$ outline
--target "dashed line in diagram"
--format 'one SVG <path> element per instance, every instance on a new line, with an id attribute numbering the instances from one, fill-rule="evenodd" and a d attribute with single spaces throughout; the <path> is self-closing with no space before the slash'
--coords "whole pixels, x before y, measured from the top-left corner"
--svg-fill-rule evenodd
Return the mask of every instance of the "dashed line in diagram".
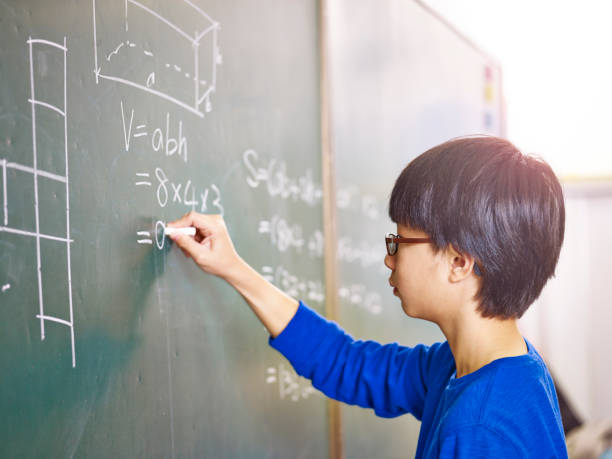
<path id="1" fill-rule="evenodd" d="M 93 12 L 94 69 L 96 83 L 107 80 L 134 87 L 169 101 L 201 117 L 212 110 L 211 95 L 216 91 L 217 67 L 223 63 L 218 44 L 218 33 L 221 25 L 212 19 L 207 13 L 189 0 L 179 0 L 153 5 L 152 0 L 107 0 L 103 2 L 92 0 Z"/>
<path id="2" fill-rule="evenodd" d="M 9 161 L 5 158 L 0 158 L 0 166 L 2 175 L 3 213 L 0 229 L 0 233 L 8 233 L 35 239 L 36 245 L 36 272 L 38 291 L 39 313 L 35 316 L 40 322 L 41 341 L 45 341 L 46 331 L 46 322 L 51 322 L 69 327 L 70 332 L 72 361 L 72 366 L 76 367 L 74 328 L 74 320 L 72 296 L 71 260 L 70 212 L 67 131 L 66 62 L 67 55 L 66 38 L 60 43 L 31 37 L 27 40 L 29 55 L 30 83 L 30 97 L 32 129 L 32 165 Z M 53 281 L 44 277 L 51 274 L 43 269 L 43 261 L 51 254 L 65 256 L 67 270 L 65 280 L 65 286 L 61 289 L 66 293 L 68 305 L 68 319 L 45 309 L 45 287 L 52 286 L 57 289 L 58 273 L 53 273 Z M 39 151 L 37 139 L 37 115 L 46 119 L 54 116 L 58 123 L 56 129 L 61 131 L 64 146 L 63 157 L 63 174 L 42 169 L 54 152 L 45 149 Z M 34 190 L 34 227 L 28 227 L 16 216 L 20 213 L 17 205 L 10 213 L 11 195 L 19 199 L 20 189 L 28 188 L 30 179 Z M 41 55 L 53 55 L 60 68 L 55 69 L 58 73 L 63 72 L 63 88 L 55 84 L 59 79 L 49 80 L 48 87 L 39 88 L 43 85 L 46 71 L 36 75 L 33 53 L 35 47 Z M 65 208 L 46 209 L 50 195 L 56 196 L 65 192 Z M 62 229 L 58 229 L 49 224 L 41 214 L 41 209 L 60 217 Z M 12 287 L 6 283 L 2 288 L 2 293 Z M 47 100 L 45 94 L 53 96 L 59 100 Z M 9 186 L 9 182 L 16 187 L 14 191 Z M 37 92 L 43 93 L 41 97 L 37 98 Z M 63 98 L 59 97 L 57 93 L 63 93 Z"/>

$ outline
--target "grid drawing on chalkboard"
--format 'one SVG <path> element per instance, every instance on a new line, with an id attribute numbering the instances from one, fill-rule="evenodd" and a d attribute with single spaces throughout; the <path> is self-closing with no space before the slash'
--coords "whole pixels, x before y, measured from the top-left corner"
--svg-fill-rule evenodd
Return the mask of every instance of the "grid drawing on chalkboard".
<path id="1" fill-rule="evenodd" d="M 150 5 L 148 0 L 119 0 L 100 2 L 92 0 L 93 14 L 94 68 L 95 81 L 99 84 L 100 79 L 112 81 L 142 90 L 171 102 L 201 117 L 212 110 L 211 96 L 216 90 L 217 68 L 222 62 L 217 40 L 220 24 L 212 19 L 206 12 L 188 0 L 173 2 L 171 11 L 161 12 L 159 6 Z M 120 25 L 117 19 L 120 8 L 124 19 Z M 175 18 L 169 16 L 176 10 L 184 14 Z M 146 30 L 156 30 L 154 37 L 147 34 Z M 186 30 L 195 30 L 192 34 Z"/>
<path id="2" fill-rule="evenodd" d="M 33 163 L 31 167 L 23 164 L 0 159 L 0 166 L 2 170 L 3 204 L 3 218 L 0 232 L 11 233 L 35 238 L 36 242 L 37 273 L 38 285 L 39 313 L 35 316 L 40 320 L 41 340 L 45 340 L 45 322 L 49 321 L 67 326 L 70 330 L 72 357 L 72 366 L 76 367 L 71 275 L 70 246 L 73 241 L 70 236 L 69 182 L 68 165 L 67 125 L 66 82 L 66 63 L 67 49 L 65 36 L 62 44 L 42 39 L 34 39 L 30 37 L 27 41 L 29 48 L 30 86 L 31 96 L 28 100 L 31 106 Z M 45 308 L 42 269 L 41 240 L 65 244 L 67 263 L 67 272 L 66 279 L 68 290 L 69 316 L 68 320 L 45 313 Z M 38 167 L 39 162 L 36 132 L 37 122 L 36 117 L 37 109 L 50 110 L 60 115 L 63 121 L 63 131 L 65 174 L 61 175 L 44 170 Z M 35 85 L 33 51 L 34 46 L 41 47 L 49 51 L 60 51 L 63 55 L 63 106 L 61 107 L 43 100 L 37 99 Z M 10 191 L 7 184 L 7 170 L 14 170 L 31 175 L 33 179 L 34 196 L 35 232 L 9 226 L 8 199 Z M 66 229 L 65 236 L 41 233 L 39 199 L 39 177 L 58 183 L 63 183 L 65 187 L 66 199 Z"/>

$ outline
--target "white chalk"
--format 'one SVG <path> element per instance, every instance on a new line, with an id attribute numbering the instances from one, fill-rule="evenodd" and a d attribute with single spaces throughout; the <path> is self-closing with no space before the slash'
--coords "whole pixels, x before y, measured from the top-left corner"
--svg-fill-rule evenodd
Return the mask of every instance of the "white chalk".
<path id="1" fill-rule="evenodd" d="M 196 232 L 196 228 L 194 227 L 169 227 L 165 226 L 164 228 L 164 232 L 166 236 L 174 235 L 178 235 L 178 234 L 182 235 L 195 236 Z"/>

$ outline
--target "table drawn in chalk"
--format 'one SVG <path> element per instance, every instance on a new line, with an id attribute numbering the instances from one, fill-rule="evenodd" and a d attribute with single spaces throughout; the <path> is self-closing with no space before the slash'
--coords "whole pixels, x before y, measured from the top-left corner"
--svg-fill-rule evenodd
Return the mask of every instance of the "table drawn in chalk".
<path id="1" fill-rule="evenodd" d="M 72 292 L 70 247 L 73 241 L 70 235 L 69 178 L 68 167 L 66 81 L 66 59 L 67 55 L 66 38 L 60 43 L 30 37 L 27 41 L 29 50 L 30 86 L 31 97 L 27 100 L 31 104 L 33 166 L 8 161 L 0 157 L 0 164 L 2 176 L 3 204 L 3 215 L 0 228 L 0 233 L 10 233 L 35 238 L 36 242 L 36 258 L 38 289 L 39 313 L 35 316 L 40 320 L 41 340 L 45 340 L 45 322 L 48 321 L 67 326 L 70 331 L 72 358 L 72 366 L 76 367 Z M 66 281 L 67 285 L 68 307 L 68 319 L 45 313 L 44 289 L 42 261 L 41 241 L 65 244 L 67 267 Z M 48 151 L 39 152 L 36 138 L 37 116 L 38 110 L 50 110 L 61 117 L 63 122 L 63 132 L 57 134 L 63 135 L 64 151 L 64 174 L 53 173 L 39 168 L 40 154 L 54 154 Z M 33 47 L 44 53 L 63 53 L 63 107 L 45 100 L 41 100 L 36 97 L 35 68 L 33 57 Z M 27 176 L 31 176 L 34 190 L 35 231 L 12 226 L 9 217 L 9 206 L 11 191 L 8 186 L 7 177 L 7 171 L 19 171 Z M 41 231 L 40 202 L 41 194 L 39 181 L 40 177 L 53 183 L 61 183 L 65 189 L 66 197 L 65 220 L 66 227 L 65 234 L 49 234 Z M 3 293 L 10 288 L 10 284 L 5 284 L 2 288 Z M 42 84 L 39 79 L 37 84 Z"/>
<path id="2" fill-rule="evenodd" d="M 220 24 L 212 19 L 206 12 L 188 0 L 183 0 L 152 5 L 150 0 L 109 0 L 102 2 L 92 0 L 93 15 L 94 73 L 96 81 L 109 80 L 139 89 L 169 101 L 201 117 L 212 110 L 211 95 L 216 91 L 217 67 L 222 61 L 217 42 Z"/>

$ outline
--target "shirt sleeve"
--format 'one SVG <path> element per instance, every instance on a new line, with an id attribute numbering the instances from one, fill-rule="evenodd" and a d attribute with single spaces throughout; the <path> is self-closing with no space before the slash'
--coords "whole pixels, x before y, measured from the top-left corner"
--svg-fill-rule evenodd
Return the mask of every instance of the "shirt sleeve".
<path id="1" fill-rule="evenodd" d="M 421 420 L 427 387 L 427 374 L 432 352 L 429 347 L 421 345 L 412 348 L 400 346 L 396 343 L 384 345 L 371 341 L 356 341 L 334 323 L 327 320 L 300 302 L 298 310 L 285 329 L 275 338 L 270 338 L 270 345 L 286 357 L 299 375 L 311 379 L 313 386 L 332 398 L 351 404 L 374 409 L 377 415 L 383 417 L 395 417 L 409 412 Z"/>
<path id="2" fill-rule="evenodd" d="M 483 424 L 478 424 L 469 426 L 463 427 L 452 434 L 448 435 L 441 439 L 440 458 L 471 458 L 512 457 L 523 457 L 507 437 Z"/>

